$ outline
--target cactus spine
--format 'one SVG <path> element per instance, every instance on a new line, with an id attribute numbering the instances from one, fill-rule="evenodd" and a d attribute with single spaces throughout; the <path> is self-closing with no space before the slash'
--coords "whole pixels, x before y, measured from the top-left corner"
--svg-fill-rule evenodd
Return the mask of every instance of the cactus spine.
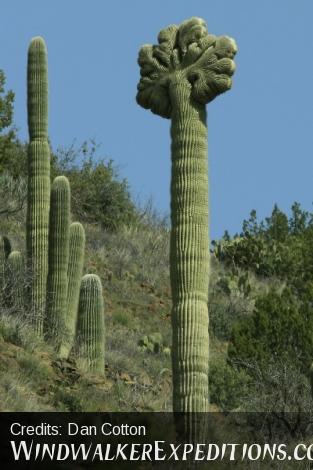
<path id="1" fill-rule="evenodd" d="M 208 380 L 209 350 L 208 316 L 209 249 L 207 133 L 205 104 L 231 87 L 231 76 L 234 70 L 233 58 L 236 52 L 235 41 L 226 37 L 216 37 L 209 34 L 205 23 L 201 18 L 191 18 L 178 26 L 172 25 L 160 32 L 157 46 L 145 45 L 140 49 L 138 62 L 141 68 L 141 78 L 138 85 L 137 102 L 143 107 L 163 117 L 171 118 L 172 156 L 171 200 L 171 218 L 170 271 L 173 302 L 172 313 L 172 325 L 173 405 L 174 411 L 193 412 L 208 411 Z"/>
<path id="2" fill-rule="evenodd" d="M 43 320 L 45 309 L 48 266 L 48 241 L 49 219 L 50 185 L 50 153 L 48 141 L 48 88 L 47 65 L 47 53 L 44 39 L 37 37 L 32 39 L 28 52 L 27 87 L 28 125 L 30 142 L 28 149 L 28 196 L 26 229 L 27 259 L 28 271 L 30 275 L 30 312 L 32 321 L 37 332 L 42 335 L 43 329 Z"/>
<path id="3" fill-rule="evenodd" d="M 84 261 L 85 237 L 85 232 L 82 224 L 75 222 L 70 225 L 69 238 L 69 253 L 68 276 L 67 308 L 65 323 L 66 329 L 66 336 L 64 344 L 62 348 L 61 355 L 67 358 L 69 354 L 74 342 L 77 320 L 80 287 L 83 269 Z"/>
<path id="4" fill-rule="evenodd" d="M 100 279 L 96 274 L 87 274 L 82 279 L 80 290 L 76 339 L 76 354 L 78 359 L 78 363 L 81 368 L 86 371 L 99 374 L 104 374 L 104 320 L 102 287 Z"/>
<path id="5" fill-rule="evenodd" d="M 8 287 L 7 285 L 8 293 L 9 305 L 14 311 L 14 313 L 22 312 L 24 305 L 24 292 L 23 285 L 24 287 L 25 278 L 24 261 L 21 252 L 17 251 L 12 251 L 8 257 L 7 261 L 7 265 Z"/>
<path id="6" fill-rule="evenodd" d="M 67 274 L 69 255 L 69 236 L 70 214 L 70 188 L 68 180 L 65 176 L 57 176 L 53 182 L 51 190 L 50 215 L 49 242 L 49 267 L 47 287 L 47 304 L 45 322 L 45 331 L 46 337 L 52 340 L 58 350 L 61 346 L 63 338 L 60 337 L 65 333 L 65 324 L 67 301 L 67 287 L 68 283 Z"/>

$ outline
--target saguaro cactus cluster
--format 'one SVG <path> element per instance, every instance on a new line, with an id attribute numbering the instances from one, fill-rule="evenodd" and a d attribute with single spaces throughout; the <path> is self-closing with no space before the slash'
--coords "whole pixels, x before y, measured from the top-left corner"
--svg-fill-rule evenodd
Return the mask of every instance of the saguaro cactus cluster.
<path id="1" fill-rule="evenodd" d="M 158 45 L 146 45 L 141 48 L 138 60 L 141 70 L 141 78 L 138 85 L 137 102 L 143 107 L 162 117 L 171 118 L 171 150 L 172 166 L 171 189 L 171 225 L 170 264 L 171 284 L 173 300 L 172 315 L 172 333 L 173 397 L 174 411 L 199 412 L 208 410 L 208 376 L 209 354 L 208 310 L 209 258 L 208 178 L 207 145 L 206 104 L 231 87 L 231 77 L 235 68 L 233 58 L 237 50 L 234 40 L 227 37 L 217 37 L 208 33 L 206 24 L 201 18 L 191 18 L 178 26 L 172 25 L 160 31 L 158 38 Z"/>
<path id="2" fill-rule="evenodd" d="M 85 234 L 82 225 L 77 222 L 70 224 L 70 183 L 64 175 L 56 177 L 50 190 L 50 153 L 48 141 L 48 94 L 47 53 L 44 39 L 37 37 L 30 42 L 28 54 L 27 85 L 28 111 L 28 123 L 30 140 L 28 152 L 28 199 L 26 228 L 27 256 L 27 276 L 30 280 L 27 296 L 24 296 L 23 279 L 25 272 L 22 254 L 17 251 L 12 251 L 7 237 L 0 237 L 0 279 L 1 301 L 13 311 L 27 311 L 32 324 L 37 333 L 53 344 L 60 357 L 68 357 L 71 350 L 78 351 L 74 344 L 79 339 L 79 359 L 84 358 L 84 350 L 87 354 L 84 369 L 104 374 L 104 325 L 102 288 L 100 279 L 94 275 L 85 276 L 82 281 L 84 258 Z M 78 310 L 81 318 L 85 318 L 88 322 L 80 321 L 78 338 L 76 333 Z"/>
<path id="3" fill-rule="evenodd" d="M 172 25 L 160 31 L 157 45 L 145 45 L 140 49 L 138 62 L 141 69 L 141 78 L 138 86 L 137 103 L 162 117 L 171 119 L 171 154 L 172 166 L 171 189 L 171 223 L 170 268 L 173 303 L 172 321 L 173 411 L 197 412 L 208 411 L 208 396 L 209 337 L 208 326 L 209 243 L 208 178 L 206 104 L 232 87 L 231 77 L 235 68 L 233 60 L 237 50 L 235 41 L 225 36 L 217 37 L 208 33 L 206 24 L 202 19 L 193 17 L 178 26 Z M 85 238 L 83 227 L 78 223 L 70 224 L 70 185 L 64 176 L 57 177 L 50 188 L 50 156 L 48 140 L 48 88 L 46 47 L 42 38 L 34 38 L 30 44 L 28 56 L 28 121 L 30 141 L 28 153 L 27 263 L 31 278 L 28 303 L 33 324 L 38 333 L 52 340 L 61 355 L 67 356 L 73 345 L 80 363 L 84 369 L 98 373 L 104 373 L 104 325 L 102 287 L 98 276 L 89 273 L 82 278 Z M 5 253 L 4 239 L 0 239 L 0 284 L 5 282 L 5 266 L 9 260 L 16 277 L 22 271 L 20 255 Z"/>

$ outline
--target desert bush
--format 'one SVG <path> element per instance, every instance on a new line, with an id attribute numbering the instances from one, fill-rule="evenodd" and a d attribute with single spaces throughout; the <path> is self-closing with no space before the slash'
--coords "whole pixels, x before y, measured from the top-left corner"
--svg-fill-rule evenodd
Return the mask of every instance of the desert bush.
<path id="1" fill-rule="evenodd" d="M 125 224 L 131 224 L 137 218 L 137 214 L 135 206 L 131 199 L 128 183 L 126 179 L 121 179 L 117 169 L 113 163 L 113 160 L 108 160 L 98 156 L 98 151 L 100 146 L 92 141 L 88 141 L 79 146 L 72 145 L 66 148 L 59 148 L 53 156 L 52 171 L 52 177 L 62 174 L 68 177 L 71 185 L 72 211 L 80 222 L 98 224 L 104 229 L 115 230 Z"/>
<path id="2" fill-rule="evenodd" d="M 291 208 L 291 214 L 289 218 L 275 205 L 271 215 L 261 222 L 257 221 L 256 211 L 252 211 L 249 219 L 243 222 L 242 233 L 231 238 L 226 231 L 222 240 L 213 242 L 215 256 L 229 269 L 236 274 L 240 269 L 251 271 L 262 277 L 274 277 L 285 281 L 296 290 L 298 295 L 312 294 L 313 271 L 312 252 L 313 214 L 303 210 L 299 203 L 295 202 Z"/>
<path id="3" fill-rule="evenodd" d="M 213 357 L 210 361 L 209 385 L 210 397 L 210 402 L 216 404 L 223 411 L 229 411 L 234 410 L 240 407 L 249 393 L 249 383 L 251 379 L 244 370 L 235 368 L 226 363 L 224 357 Z"/>
<path id="4" fill-rule="evenodd" d="M 3 172 L 0 176 L 0 216 L 6 216 L 6 217 L 18 214 L 20 212 L 25 208 L 27 196 L 27 183 L 26 178 L 22 176 L 14 178 L 9 172 Z"/>
<path id="5" fill-rule="evenodd" d="M 242 411 L 272 412 L 297 413 L 312 413 L 313 407 L 310 384 L 308 377 L 297 367 L 290 363 L 278 357 L 260 366 L 256 361 L 252 360 L 243 362 L 238 361 L 238 365 L 244 368 L 249 375 L 250 381 L 249 393 L 242 397 L 241 406 Z"/>
<path id="6" fill-rule="evenodd" d="M 313 339 L 312 335 L 313 323 L 312 307 L 308 301 L 299 302 L 290 289 L 286 288 L 279 294 L 274 290 L 257 298 L 253 314 L 237 321 L 233 329 L 228 351 L 228 356 L 231 361 L 244 363 L 255 362 L 261 369 L 275 359 L 279 359 L 296 367 L 303 373 L 307 373 L 313 357 Z"/>
<path id="7" fill-rule="evenodd" d="M 32 382 L 22 374 L 18 375 L 9 371 L 0 378 L 0 384 L 1 400 L 0 411 L 19 412 L 43 411 L 45 409 L 51 411 L 50 407 L 45 407 L 42 403 L 38 401 L 36 396 L 32 394 Z"/>
<path id="8" fill-rule="evenodd" d="M 2 313 L 0 317 L 0 334 L 4 340 L 12 343 L 18 346 L 22 347 L 27 351 L 31 352 L 40 349 L 45 349 L 47 348 L 43 341 L 36 333 L 27 319 L 19 315 L 4 314 Z"/>

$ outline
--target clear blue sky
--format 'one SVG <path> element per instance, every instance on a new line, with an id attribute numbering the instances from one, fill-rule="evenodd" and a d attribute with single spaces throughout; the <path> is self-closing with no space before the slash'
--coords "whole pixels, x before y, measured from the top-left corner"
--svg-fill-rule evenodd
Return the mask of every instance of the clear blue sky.
<path id="1" fill-rule="evenodd" d="M 312 210 L 313 192 L 313 38 L 312 30 L 313 0 L 160 0 L 156 1 L 142 0 L 4 0 L 1 5 L 0 54 L 0 67 L 7 74 L 7 85 L 16 92 L 15 121 L 22 139 L 27 139 L 26 116 L 26 57 L 29 40 L 34 36 L 43 35 L 48 47 L 50 90 L 50 136 L 53 147 L 92 138 L 102 143 L 102 154 L 113 159 L 120 169 L 121 175 L 129 180 L 132 193 L 143 200 L 151 196 L 157 208 L 164 213 L 169 211 L 170 152 L 169 122 L 139 107 L 135 101 L 136 87 L 139 76 L 137 57 L 139 47 L 145 43 L 155 43 L 158 31 L 170 23 L 178 23 L 191 16 L 200 16 L 206 20 L 210 32 L 217 35 L 227 34 L 235 38 L 239 47 L 233 89 L 208 106 L 211 218 L 211 237 L 218 238 L 227 228 L 232 233 L 240 230 L 242 221 L 254 207 L 262 218 L 270 213 L 275 202 L 287 212 L 294 200 L 299 201 L 306 210 Z"/>

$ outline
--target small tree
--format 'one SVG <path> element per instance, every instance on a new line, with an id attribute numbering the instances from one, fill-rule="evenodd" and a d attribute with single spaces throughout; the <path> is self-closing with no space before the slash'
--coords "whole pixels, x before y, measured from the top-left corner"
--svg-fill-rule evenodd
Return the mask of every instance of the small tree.
<path id="1" fill-rule="evenodd" d="M 13 113 L 14 93 L 10 90 L 5 93 L 5 88 L 6 78 L 4 72 L 0 69 L 0 171 L 1 173 L 5 167 L 6 169 L 7 157 L 7 150 L 14 140 L 15 136 L 14 130 L 11 130 L 5 133 L 5 131 L 11 126 L 13 117 Z"/>
<path id="2" fill-rule="evenodd" d="M 112 160 L 107 161 L 98 157 L 97 152 L 99 145 L 92 141 L 84 143 L 77 148 L 73 145 L 64 149 L 59 149 L 53 159 L 52 170 L 52 175 L 62 174 L 67 176 L 71 182 L 72 204 L 72 211 L 81 222 L 94 223 L 101 225 L 104 229 L 114 230 L 124 224 L 128 225 L 137 218 L 136 210 L 131 198 L 127 181 L 119 178 L 118 172 L 114 165 Z"/>
<path id="3" fill-rule="evenodd" d="M 228 351 L 228 356 L 231 362 L 244 366 L 254 361 L 261 370 L 269 363 L 278 360 L 291 364 L 303 372 L 307 373 L 313 357 L 313 339 L 312 335 L 313 325 L 313 315 L 312 308 L 309 302 L 299 303 L 289 288 L 285 288 L 281 294 L 273 290 L 268 293 L 257 298 L 254 311 L 252 315 L 238 321 L 234 327 Z"/>

